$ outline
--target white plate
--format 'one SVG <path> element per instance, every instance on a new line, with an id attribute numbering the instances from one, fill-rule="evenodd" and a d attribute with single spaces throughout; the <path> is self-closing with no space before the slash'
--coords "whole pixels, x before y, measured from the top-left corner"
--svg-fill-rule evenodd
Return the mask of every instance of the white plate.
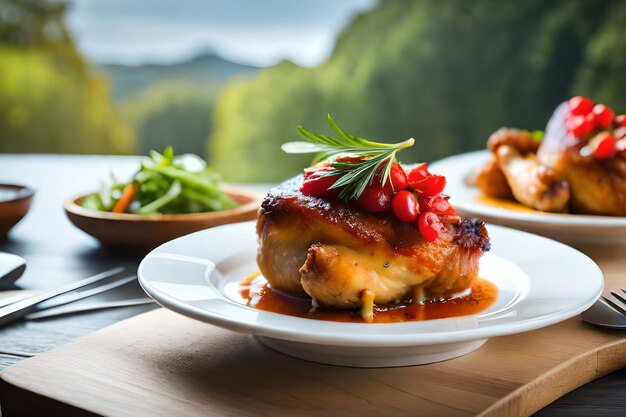
<path id="1" fill-rule="evenodd" d="M 162 245 L 146 256 L 139 266 L 139 281 L 146 292 L 163 306 L 186 316 L 231 330 L 255 335 L 264 344 L 284 353 L 308 360 L 339 365 L 372 367 L 413 365 L 439 361 L 459 356 L 477 349 L 490 337 L 527 331 L 550 325 L 572 317 L 589 307 L 599 296 L 603 286 L 603 276 L 596 264 L 585 255 L 563 244 L 531 234 L 497 226 L 489 226 L 493 250 L 481 259 L 480 276 L 494 283 L 499 289 L 499 298 L 493 306 L 478 315 L 416 322 L 381 324 L 344 323 L 300 318 L 259 310 L 243 305 L 236 288 L 241 279 L 258 270 L 256 262 L 256 239 L 254 222 L 247 222 L 218 227 L 184 236 Z"/>
<path id="2" fill-rule="evenodd" d="M 479 151 L 449 157 L 433 163 L 429 165 L 429 170 L 434 173 L 445 175 L 447 179 L 446 193 L 452 196 L 450 200 L 459 213 L 465 217 L 477 217 L 491 223 L 522 229 L 564 242 L 574 244 L 617 244 L 626 243 L 626 217 L 564 214 L 548 213 L 537 211 L 518 211 L 490 205 L 480 201 L 480 192 L 478 188 L 467 184 L 467 177 L 477 171 L 490 157 L 490 153 L 486 151 Z"/>

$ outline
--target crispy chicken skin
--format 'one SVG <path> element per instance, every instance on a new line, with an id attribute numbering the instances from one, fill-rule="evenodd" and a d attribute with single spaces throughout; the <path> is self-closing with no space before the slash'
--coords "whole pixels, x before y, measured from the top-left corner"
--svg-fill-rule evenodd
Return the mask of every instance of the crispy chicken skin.
<path id="1" fill-rule="evenodd" d="M 565 120 L 568 109 L 567 103 L 562 103 L 555 111 L 546 129 L 545 137 L 540 148 L 537 153 L 538 160 L 569 184 L 571 197 L 571 212 L 602 215 L 626 216 L 626 159 L 620 151 L 613 157 L 601 160 L 585 154 L 583 148 L 585 144 L 574 141 L 572 137 L 567 135 L 565 128 Z M 606 133 L 597 133 L 601 135 Z"/>
<path id="2" fill-rule="evenodd" d="M 511 188 L 506 177 L 500 167 L 497 158 L 494 156 L 474 175 L 470 177 L 468 181 L 469 185 L 474 185 L 478 187 L 484 195 L 489 197 L 507 200 L 513 200 L 514 198 Z"/>
<path id="3" fill-rule="evenodd" d="M 535 141 L 528 132 L 509 128 L 502 128 L 492 134 L 486 145 L 494 157 L 481 168 L 470 182 L 479 187 L 484 195 L 497 198 L 512 199 L 507 194 L 507 185 L 514 199 L 528 207 L 543 211 L 619 216 L 626 216 L 626 154 L 618 151 L 614 156 L 604 159 L 599 159 L 593 156 L 589 144 L 598 136 L 610 134 L 605 130 L 601 130 L 592 137 L 590 133 L 579 139 L 567 133 L 566 121 L 569 110 L 568 102 L 564 102 L 557 107 L 547 125 L 543 141 Z M 614 132 L 618 137 L 622 137 L 626 131 L 617 132 L 620 128 Z M 502 181 L 504 177 L 506 185 Z"/>
<path id="4" fill-rule="evenodd" d="M 303 176 L 296 176 L 270 191 L 260 208 L 257 226 L 259 245 L 257 262 L 261 271 L 274 289 L 292 294 L 309 295 L 320 305 L 347 308 L 362 307 L 365 294 L 373 296 L 373 302 L 380 305 L 415 298 L 416 294 L 432 297 L 444 296 L 467 289 L 477 275 L 479 258 L 490 246 L 488 234 L 482 221 L 461 221 L 456 217 L 442 217 L 446 230 L 432 243 L 425 242 L 415 225 L 402 222 L 389 213 L 369 213 L 340 202 L 302 195 L 299 191 Z"/>
<path id="5" fill-rule="evenodd" d="M 539 147 L 539 143 L 527 132 L 514 129 L 501 128 L 490 136 L 488 143 L 488 148 L 494 155 L 500 169 L 505 177 L 515 199 L 526 206 L 542 211 L 555 212 L 567 212 L 567 205 L 570 197 L 568 184 L 557 177 L 552 170 L 542 165 L 535 154 Z"/>

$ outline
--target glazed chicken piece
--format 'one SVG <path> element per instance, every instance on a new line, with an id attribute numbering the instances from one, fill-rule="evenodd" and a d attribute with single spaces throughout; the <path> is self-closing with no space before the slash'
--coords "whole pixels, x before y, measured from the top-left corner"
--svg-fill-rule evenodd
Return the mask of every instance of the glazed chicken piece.
<path id="1" fill-rule="evenodd" d="M 586 141 L 579 141 L 568 135 L 565 126 L 565 121 L 569 109 L 567 103 L 562 103 L 555 111 L 547 126 L 544 140 L 536 155 L 540 163 L 553 171 L 555 175 L 569 183 L 571 198 L 570 204 L 571 212 L 602 215 L 626 216 L 626 159 L 622 152 L 617 152 L 615 156 L 605 159 L 595 159 L 586 148 Z M 607 132 L 601 132 L 596 135 L 605 135 Z M 589 142 L 594 141 L 591 137 Z"/>
<path id="2" fill-rule="evenodd" d="M 494 156 L 474 175 L 467 179 L 467 183 L 478 187 L 481 191 L 483 195 L 494 198 L 506 200 L 513 200 L 514 198 L 511 188 L 506 177 L 502 171 L 495 156 Z"/>
<path id="3" fill-rule="evenodd" d="M 502 128 L 491 135 L 488 141 L 488 148 L 492 153 L 516 200 L 527 206 L 538 210 L 552 212 L 567 212 L 570 195 L 568 183 L 539 161 L 536 154 L 539 144 L 528 132 L 515 129 Z"/>
<path id="4" fill-rule="evenodd" d="M 271 190 L 261 206 L 257 224 L 259 247 L 257 261 L 262 274 L 276 290 L 295 295 L 309 295 L 318 305 L 342 308 L 362 308 L 363 317 L 371 319 L 373 304 L 383 305 L 409 299 L 420 301 L 422 297 L 438 297 L 448 295 L 468 289 L 477 276 L 479 258 L 490 246 L 488 234 L 482 222 L 462 220 L 455 216 L 441 217 L 446 230 L 432 243 L 425 242 L 415 225 L 402 222 L 389 213 L 371 213 L 356 209 L 342 202 L 302 195 L 299 190 L 303 176 L 298 176 Z"/>

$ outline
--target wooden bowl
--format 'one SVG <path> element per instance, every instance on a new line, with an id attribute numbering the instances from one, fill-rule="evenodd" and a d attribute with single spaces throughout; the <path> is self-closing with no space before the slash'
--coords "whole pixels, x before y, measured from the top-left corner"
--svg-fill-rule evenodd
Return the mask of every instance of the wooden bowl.
<path id="1" fill-rule="evenodd" d="M 0 184 L 0 241 L 7 238 L 9 230 L 23 218 L 29 210 L 32 200 L 35 191 L 23 185 L 7 184 Z M 4 193 L 9 193 L 14 195 L 6 199 L 2 198 Z"/>
<path id="2" fill-rule="evenodd" d="M 165 242 L 189 233 L 221 225 L 255 219 L 262 199 L 260 195 L 250 192 L 225 188 L 226 193 L 234 200 L 242 205 L 233 209 L 220 211 L 185 214 L 168 214 L 146 215 L 106 212 L 87 209 L 81 206 L 81 202 L 87 195 L 81 196 L 65 203 L 64 208 L 69 220 L 78 228 L 97 239 L 103 244 L 118 247 L 150 250 Z"/>

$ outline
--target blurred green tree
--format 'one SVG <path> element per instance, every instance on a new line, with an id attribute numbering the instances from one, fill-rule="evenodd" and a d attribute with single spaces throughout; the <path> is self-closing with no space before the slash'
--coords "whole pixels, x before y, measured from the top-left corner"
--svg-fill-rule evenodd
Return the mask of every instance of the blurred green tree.
<path id="1" fill-rule="evenodd" d="M 3 0 L 0 4 L 0 152 L 120 153 L 128 153 L 133 151 L 133 133 L 118 120 L 111 107 L 109 97 L 109 86 L 107 80 L 94 72 L 78 52 L 65 27 L 63 20 L 65 5 L 56 1 L 34 0 Z"/>
<path id="2" fill-rule="evenodd" d="M 461 151 L 483 148 L 488 134 L 503 125 L 542 129 L 556 104 L 573 94 L 582 91 L 619 109 L 626 109 L 625 99 L 614 86 L 624 84 L 624 2 L 571 0 L 529 0 L 510 2 L 491 0 L 456 1 L 428 0 L 414 1 L 386 0 L 370 13 L 358 16 L 340 37 L 330 60 L 315 68 L 301 68 L 287 62 L 262 71 L 257 79 L 233 82 L 220 98 L 214 110 L 214 129 L 210 138 L 210 162 L 230 181 L 278 181 L 301 170 L 310 158 L 282 154 L 278 145 L 295 137 L 295 125 L 301 124 L 314 131 L 327 131 L 325 116 L 329 112 L 344 129 L 367 138 L 394 141 L 415 137 L 417 145 L 399 155 L 404 162 L 428 161 Z"/>
<path id="3" fill-rule="evenodd" d="M 176 154 L 193 153 L 204 156 L 207 152 L 206 139 L 210 131 L 211 113 L 215 95 L 210 87 L 204 87 L 198 84 L 173 80 L 159 83 L 151 87 L 146 91 L 122 101 L 119 106 L 119 113 L 124 116 L 135 132 L 137 149 L 140 154 L 147 154 L 151 149 L 161 150 L 174 143 Z"/>

